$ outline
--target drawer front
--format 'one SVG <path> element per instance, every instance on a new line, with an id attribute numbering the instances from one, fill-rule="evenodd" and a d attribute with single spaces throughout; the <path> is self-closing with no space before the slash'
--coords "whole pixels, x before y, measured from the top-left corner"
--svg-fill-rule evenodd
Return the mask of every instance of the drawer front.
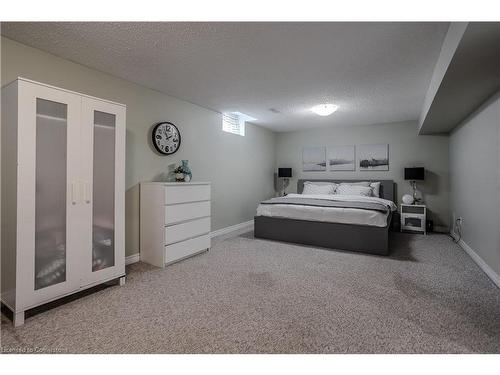
<path id="1" fill-rule="evenodd" d="M 166 254 L 165 258 L 167 264 L 189 256 L 196 253 L 210 248 L 211 243 L 209 234 L 201 236 L 195 238 L 174 244 L 166 246 L 165 249 Z"/>
<path id="2" fill-rule="evenodd" d="M 425 225 L 425 221 L 423 218 L 419 217 L 410 217 L 406 216 L 408 217 L 403 217 L 403 224 L 402 222 L 403 227 L 407 229 L 424 230 Z"/>
<path id="3" fill-rule="evenodd" d="M 167 245 L 205 234 L 208 234 L 210 231 L 210 218 L 202 218 L 180 224 L 176 224 L 165 228 L 165 242 Z"/>
<path id="4" fill-rule="evenodd" d="M 201 202 L 187 203 L 168 206 L 165 207 L 165 222 L 167 225 L 197 218 L 206 217 L 211 215 L 211 203 L 212 202 L 208 201 Z"/>
<path id="5" fill-rule="evenodd" d="M 420 214 L 423 215 L 425 212 L 425 207 L 417 206 L 403 206 L 401 207 L 402 213 L 416 214 Z"/>
<path id="6" fill-rule="evenodd" d="M 165 186 L 165 202 L 167 205 L 172 204 L 184 203 L 189 202 L 210 200 L 210 185 L 187 185 L 183 186 Z"/>

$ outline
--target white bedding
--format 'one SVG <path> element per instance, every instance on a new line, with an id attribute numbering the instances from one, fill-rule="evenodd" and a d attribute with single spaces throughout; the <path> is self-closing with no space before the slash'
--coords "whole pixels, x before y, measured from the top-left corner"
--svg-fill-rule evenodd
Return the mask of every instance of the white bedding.
<path id="1" fill-rule="evenodd" d="M 294 205 L 270 204 L 260 204 L 257 209 L 257 216 L 282 217 L 303 220 L 319 221 L 339 223 L 365 225 L 383 227 L 387 226 L 387 217 L 390 214 L 372 210 L 349 208 L 327 207 L 304 206 Z M 375 197 L 371 197 L 347 195 L 327 195 L 289 194 L 284 198 L 308 198 L 332 200 L 343 201 L 357 201 L 380 202 L 385 204 L 389 207 L 391 211 L 395 211 L 397 207 L 392 201 Z"/>

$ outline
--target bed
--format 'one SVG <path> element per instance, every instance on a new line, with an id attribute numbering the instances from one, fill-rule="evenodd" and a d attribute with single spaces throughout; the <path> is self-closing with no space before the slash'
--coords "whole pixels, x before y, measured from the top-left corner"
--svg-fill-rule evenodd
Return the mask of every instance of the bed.
<path id="1" fill-rule="evenodd" d="M 389 255 L 389 232 L 393 213 L 396 207 L 394 203 L 395 187 L 393 180 L 356 180 L 300 179 L 297 183 L 297 194 L 290 194 L 283 198 L 275 198 L 260 203 L 254 220 L 255 228 L 254 234 L 256 238 L 268 239 L 336 249 L 361 252 L 380 255 Z M 302 195 L 305 183 L 358 183 L 363 181 L 380 182 L 379 199 L 363 197 L 359 199 L 355 199 L 346 197 Z M 382 205 L 388 206 L 384 212 Z"/>

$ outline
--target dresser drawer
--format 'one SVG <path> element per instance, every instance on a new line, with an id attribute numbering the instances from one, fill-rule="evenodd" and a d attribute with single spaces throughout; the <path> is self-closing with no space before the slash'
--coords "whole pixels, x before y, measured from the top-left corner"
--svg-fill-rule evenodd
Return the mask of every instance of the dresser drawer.
<path id="1" fill-rule="evenodd" d="M 422 217 L 418 217 L 404 216 L 402 219 L 402 229 L 407 230 L 425 231 L 425 219 Z"/>
<path id="2" fill-rule="evenodd" d="M 402 205 L 401 207 L 401 211 L 402 213 L 415 214 L 424 215 L 426 210 L 426 208 L 422 206 L 408 205 Z"/>
<path id="3" fill-rule="evenodd" d="M 180 224 L 176 224 L 165 228 L 165 242 L 167 245 L 181 241 L 201 235 L 206 234 L 210 232 L 210 218 L 202 218 Z"/>
<path id="4" fill-rule="evenodd" d="M 199 201 L 205 201 L 210 200 L 210 185 L 186 185 L 182 186 L 165 186 L 165 204 L 169 205 L 174 204 L 190 202 Z"/>
<path id="5" fill-rule="evenodd" d="M 165 206 L 165 224 L 169 225 L 175 223 L 193 219 L 197 218 L 206 217 L 211 215 L 211 205 L 210 201 L 187 203 Z"/>
<path id="6" fill-rule="evenodd" d="M 165 262 L 170 263 L 187 257 L 198 252 L 205 250 L 210 248 L 210 238 L 209 234 L 207 234 L 171 245 L 165 246 Z"/>

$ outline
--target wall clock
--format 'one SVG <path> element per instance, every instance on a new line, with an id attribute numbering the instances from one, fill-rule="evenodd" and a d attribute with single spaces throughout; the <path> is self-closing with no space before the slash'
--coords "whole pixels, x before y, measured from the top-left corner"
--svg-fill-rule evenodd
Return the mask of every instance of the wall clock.
<path id="1" fill-rule="evenodd" d="M 179 149 L 181 141 L 181 137 L 180 133 L 178 129 L 173 123 L 167 122 L 162 122 L 155 125 L 152 132 L 152 141 L 155 148 L 158 152 L 165 155 L 169 155 L 175 153 Z"/>

